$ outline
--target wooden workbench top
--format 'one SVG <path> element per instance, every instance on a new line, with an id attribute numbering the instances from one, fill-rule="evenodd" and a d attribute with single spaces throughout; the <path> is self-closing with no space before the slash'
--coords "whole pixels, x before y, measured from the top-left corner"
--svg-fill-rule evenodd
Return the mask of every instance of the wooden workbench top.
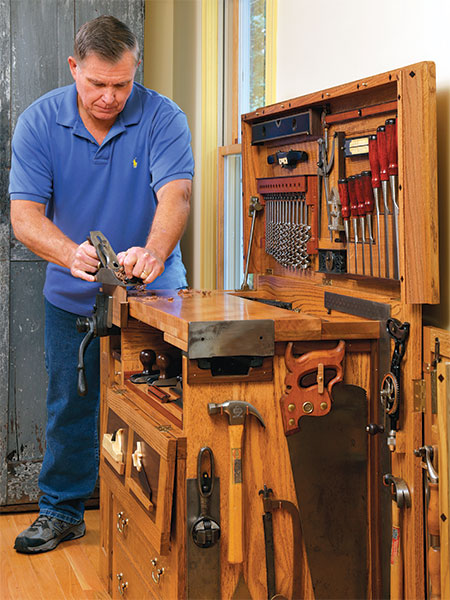
<path id="1" fill-rule="evenodd" d="M 345 316 L 327 318 L 291 311 L 244 298 L 226 292 L 214 291 L 165 291 L 145 292 L 128 292 L 129 316 L 158 329 L 164 332 L 165 339 L 183 350 L 187 350 L 190 323 L 199 323 L 233 321 L 272 320 L 274 323 L 275 341 L 287 341 L 337 339 L 343 336 L 347 339 L 354 338 L 377 338 L 379 334 L 379 326 L 377 322 Z"/>

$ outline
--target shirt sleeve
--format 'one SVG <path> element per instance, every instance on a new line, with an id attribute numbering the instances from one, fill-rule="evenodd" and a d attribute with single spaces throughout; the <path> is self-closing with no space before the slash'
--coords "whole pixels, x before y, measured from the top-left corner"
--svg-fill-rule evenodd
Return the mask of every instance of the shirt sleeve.
<path id="1" fill-rule="evenodd" d="M 156 129 L 153 133 L 151 142 L 149 163 L 152 186 L 156 193 L 164 184 L 177 179 L 192 179 L 194 172 L 194 161 L 191 146 L 191 136 L 186 117 L 181 110 L 164 115 L 159 121 Z"/>
<path id="2" fill-rule="evenodd" d="M 33 126 L 23 114 L 18 120 L 13 137 L 9 191 L 11 200 L 30 200 L 45 204 L 52 198 L 53 180 L 51 162 L 46 141 L 46 136 L 44 132 L 40 132 Z"/>

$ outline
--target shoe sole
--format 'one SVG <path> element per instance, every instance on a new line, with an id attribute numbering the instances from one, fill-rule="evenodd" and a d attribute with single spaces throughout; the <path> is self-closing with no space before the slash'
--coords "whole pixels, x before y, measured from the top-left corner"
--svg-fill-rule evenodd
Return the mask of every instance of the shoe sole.
<path id="1" fill-rule="evenodd" d="M 86 531 L 85 522 L 75 525 L 72 530 L 67 533 L 62 539 L 54 538 L 45 543 L 35 547 L 25 546 L 22 548 L 14 546 L 14 548 L 17 552 L 22 553 L 29 554 L 40 553 L 52 550 L 58 546 L 61 542 L 68 541 L 80 538 L 84 536 Z"/>

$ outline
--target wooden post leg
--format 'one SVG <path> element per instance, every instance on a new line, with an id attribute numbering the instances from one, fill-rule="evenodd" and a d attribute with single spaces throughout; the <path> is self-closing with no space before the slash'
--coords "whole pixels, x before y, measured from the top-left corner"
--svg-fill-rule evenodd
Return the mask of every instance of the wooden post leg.
<path id="1" fill-rule="evenodd" d="M 240 425 L 229 425 L 230 455 L 230 475 L 229 498 L 228 548 L 228 561 L 234 564 L 243 563 L 243 511 L 242 478 L 243 474 L 242 467 L 242 444 L 243 430 L 244 424 Z"/>

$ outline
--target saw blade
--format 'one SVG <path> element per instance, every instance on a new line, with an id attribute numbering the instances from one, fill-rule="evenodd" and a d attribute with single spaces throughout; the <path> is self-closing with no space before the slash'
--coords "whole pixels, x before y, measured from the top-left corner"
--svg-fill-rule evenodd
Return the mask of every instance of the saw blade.
<path id="1" fill-rule="evenodd" d="M 327 415 L 319 417 L 304 417 L 299 421 L 300 430 L 295 434 L 287 436 L 287 440 L 290 456 L 309 567 L 316 599 L 366 598 L 368 577 L 367 562 L 368 529 L 367 522 L 367 477 L 368 443 L 365 429 L 368 414 L 366 393 L 363 388 L 342 383 L 335 384 L 332 391 L 333 402 L 331 411 Z"/>

